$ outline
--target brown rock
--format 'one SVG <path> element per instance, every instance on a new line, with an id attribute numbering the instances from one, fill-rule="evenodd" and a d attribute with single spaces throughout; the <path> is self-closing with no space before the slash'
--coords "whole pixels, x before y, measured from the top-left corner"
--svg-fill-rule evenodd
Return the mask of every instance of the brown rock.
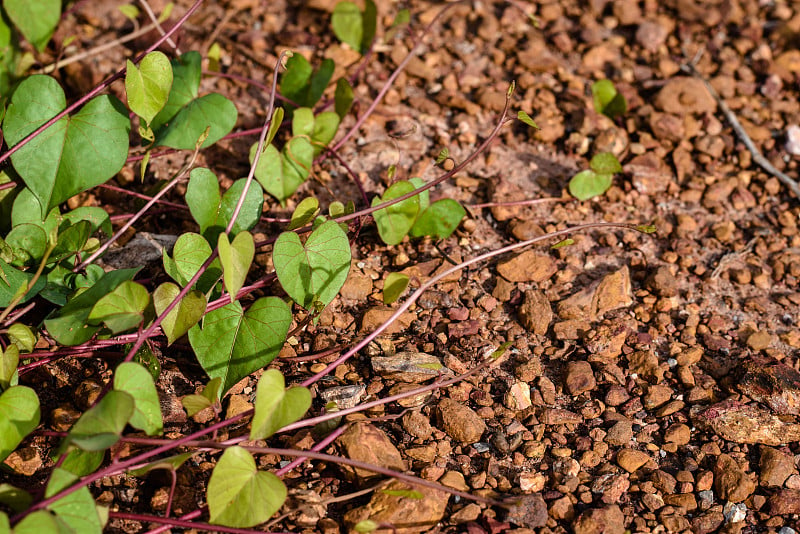
<path id="1" fill-rule="evenodd" d="M 800 514 L 800 490 L 783 488 L 779 490 L 768 499 L 769 511 L 770 515 L 777 515 Z"/>
<path id="2" fill-rule="evenodd" d="M 646 287 L 658 296 L 665 297 L 672 297 L 678 294 L 678 283 L 676 278 L 672 273 L 669 267 L 665 266 L 658 266 L 648 277 L 645 282 Z"/>
<path id="3" fill-rule="evenodd" d="M 337 439 L 337 443 L 345 456 L 351 459 L 373 464 L 395 470 L 404 471 L 406 466 L 399 451 L 383 431 L 368 423 L 357 423 L 352 425 Z M 348 477 L 354 477 L 363 482 L 375 479 L 383 476 L 367 470 L 341 465 L 342 469 Z"/>
<path id="4" fill-rule="evenodd" d="M 647 453 L 634 449 L 626 448 L 621 450 L 617 453 L 616 460 L 618 465 L 630 473 L 633 473 L 646 464 L 651 458 Z"/>
<path id="5" fill-rule="evenodd" d="M 534 251 L 526 251 L 505 262 L 498 264 L 497 271 L 502 277 L 511 282 L 542 282 L 550 278 L 557 270 L 556 262 L 550 255 L 544 254 Z"/>
<path id="6" fill-rule="evenodd" d="M 688 444 L 691 438 L 691 430 L 687 425 L 680 423 L 676 423 L 667 428 L 664 434 L 664 440 L 669 443 L 674 443 L 680 446 Z"/>
<path id="7" fill-rule="evenodd" d="M 553 318 L 553 314 L 550 302 L 542 291 L 536 290 L 527 290 L 524 295 L 524 298 L 519 310 L 519 315 L 522 326 L 527 330 L 538 335 L 545 335 Z"/>
<path id="8" fill-rule="evenodd" d="M 375 491 L 369 503 L 361 507 L 351 510 L 345 514 L 344 521 L 351 528 L 361 521 L 369 519 L 378 523 L 392 524 L 391 528 L 387 527 L 379 528 L 372 532 L 387 534 L 414 534 L 427 531 L 435 526 L 443 517 L 449 498 L 449 493 L 421 486 L 412 486 L 399 481 L 392 481 L 384 489 L 390 492 L 402 492 L 411 490 L 421 493 L 423 498 L 419 499 L 401 495 L 393 495 L 383 491 Z"/>
<path id="9" fill-rule="evenodd" d="M 629 475 L 625 474 L 620 475 L 618 474 L 608 473 L 595 479 L 591 487 L 592 492 L 596 494 L 600 494 L 602 502 L 608 504 L 617 504 L 630 487 Z"/>
<path id="10" fill-rule="evenodd" d="M 421 383 L 436 378 L 443 369 L 441 361 L 436 357 L 427 353 L 406 351 L 391 356 L 375 357 L 370 360 L 374 372 L 383 378 L 396 380 L 408 383 Z"/>
<path id="11" fill-rule="evenodd" d="M 663 25 L 656 21 L 643 21 L 638 27 L 635 36 L 636 40 L 642 47 L 651 52 L 655 53 L 661 45 L 665 42 L 670 30 Z"/>
<path id="12" fill-rule="evenodd" d="M 649 117 L 649 124 L 654 136 L 658 139 L 662 139 L 676 142 L 682 140 L 685 136 L 685 126 L 682 118 L 671 114 L 654 112 Z"/>
<path id="13" fill-rule="evenodd" d="M 783 421 L 777 416 L 755 405 L 749 405 L 729 399 L 706 407 L 694 406 L 690 411 L 693 422 L 699 427 L 711 430 L 724 439 L 738 443 L 757 443 L 773 446 L 800 441 L 800 424 Z"/>
<path id="14" fill-rule="evenodd" d="M 622 420 L 616 422 L 608 431 L 605 440 L 609 445 L 616 446 L 627 446 L 633 437 L 632 423 L 627 420 Z"/>
<path id="15" fill-rule="evenodd" d="M 721 454 L 717 459 L 714 469 L 714 486 L 717 493 L 721 498 L 735 503 L 742 502 L 754 492 L 756 488 L 755 482 L 740 468 L 738 464 L 733 458 L 726 454 Z"/>
<path id="16" fill-rule="evenodd" d="M 692 77 L 675 77 L 667 82 L 657 95 L 654 102 L 656 107 L 665 112 L 680 115 L 691 113 L 712 113 L 716 111 L 717 103 L 702 81 Z"/>
<path id="17" fill-rule="evenodd" d="M 551 502 L 548 511 L 548 513 L 553 519 L 570 521 L 574 518 L 575 512 L 574 506 L 569 496 L 566 495 Z"/>
<path id="18" fill-rule="evenodd" d="M 758 402 L 765 404 L 770 407 L 773 412 L 783 415 L 800 415 L 800 373 L 785 363 L 769 358 L 758 358 L 745 363 L 743 367 L 743 373 L 736 383 L 737 390 Z"/>
<path id="19" fill-rule="evenodd" d="M 668 402 L 672 397 L 674 392 L 671 387 L 661 384 L 656 384 L 647 386 L 647 392 L 644 396 L 643 401 L 644 408 L 650 410 L 658 407 Z"/>
<path id="20" fill-rule="evenodd" d="M 650 379 L 651 382 L 656 383 L 663 381 L 664 370 L 659 364 L 658 358 L 654 352 L 650 350 L 643 350 L 631 353 L 628 357 L 628 367 L 631 372 L 637 373 L 643 377 Z"/>
<path id="21" fill-rule="evenodd" d="M 462 443 L 471 444 L 479 441 L 483 434 L 486 430 L 486 426 L 483 420 L 475 411 L 460 403 L 448 398 L 444 398 L 439 401 L 438 408 L 439 423 L 444 431 L 452 438 Z"/>
<path id="22" fill-rule="evenodd" d="M 415 437 L 422 439 L 426 439 L 430 438 L 433 432 L 433 429 L 428 418 L 418 411 L 411 411 L 402 416 L 402 422 L 403 428 L 410 434 Z"/>
<path id="23" fill-rule="evenodd" d="M 575 424 L 579 423 L 583 421 L 583 417 L 578 414 L 567 410 L 555 408 L 548 408 L 544 410 L 543 409 L 541 421 L 546 425 Z"/>
<path id="24" fill-rule="evenodd" d="M 42 465 L 42 460 L 37 449 L 33 447 L 23 447 L 13 452 L 5 459 L 3 463 L 17 474 L 32 477 Z"/>
<path id="25" fill-rule="evenodd" d="M 633 303 L 629 268 L 625 266 L 617 271 L 607 275 L 594 284 L 558 303 L 558 315 L 563 319 L 580 319 L 593 321 L 609 311 L 629 306 Z"/>
<path id="26" fill-rule="evenodd" d="M 548 512 L 546 504 L 541 495 L 537 493 L 528 495 L 518 496 L 515 498 L 515 502 L 508 510 L 506 514 L 505 521 L 509 522 L 521 527 L 532 529 L 543 527 L 546 525 L 548 518 Z"/>
<path id="27" fill-rule="evenodd" d="M 340 291 L 340 295 L 344 299 L 362 302 L 366 300 L 372 292 L 373 288 L 373 280 L 358 269 L 352 268 L 345 282 Z"/>
<path id="28" fill-rule="evenodd" d="M 591 365 L 585 361 L 573 361 L 568 363 L 565 376 L 565 386 L 571 395 L 577 395 L 595 389 L 596 385 L 596 381 L 594 375 Z"/>
<path id="29" fill-rule="evenodd" d="M 366 311 L 363 316 L 360 331 L 361 334 L 367 334 L 374 331 L 391 317 L 394 313 L 396 309 L 386 306 L 377 306 Z M 415 320 L 416 315 L 410 312 L 406 312 L 402 314 L 382 332 L 385 335 L 400 333 L 407 328 Z"/>
<path id="30" fill-rule="evenodd" d="M 623 166 L 623 171 L 627 174 L 631 176 L 631 181 L 636 190 L 645 195 L 651 195 L 666 192 L 673 180 L 673 175 L 672 171 L 663 159 L 651 152 L 646 153 L 635 157 Z"/>
<path id="31" fill-rule="evenodd" d="M 597 508 L 588 510 L 582 513 L 577 520 L 573 528 L 575 534 L 624 534 L 625 530 L 624 521 L 624 516 L 618 505 L 611 505 L 604 508 Z"/>
<path id="32" fill-rule="evenodd" d="M 697 501 L 693 493 L 678 493 L 677 494 L 667 495 L 663 497 L 665 504 L 669 506 L 680 507 L 688 511 L 693 511 L 697 509 Z"/>
<path id="33" fill-rule="evenodd" d="M 761 486 L 782 486 L 789 476 L 796 473 L 794 465 L 794 457 L 779 450 L 765 446 L 760 447 L 759 474 L 759 478 Z"/>
<path id="34" fill-rule="evenodd" d="M 624 325 L 617 324 L 613 325 L 602 324 L 590 332 L 584 343 L 587 350 L 590 354 L 588 360 L 591 362 L 602 362 L 607 363 L 616 360 L 620 355 L 629 331 Z"/>
<path id="35" fill-rule="evenodd" d="M 764 330 L 760 330 L 751 334 L 747 339 L 747 344 L 752 350 L 757 351 L 761 351 L 767 349 L 770 345 L 772 340 L 770 333 Z"/>

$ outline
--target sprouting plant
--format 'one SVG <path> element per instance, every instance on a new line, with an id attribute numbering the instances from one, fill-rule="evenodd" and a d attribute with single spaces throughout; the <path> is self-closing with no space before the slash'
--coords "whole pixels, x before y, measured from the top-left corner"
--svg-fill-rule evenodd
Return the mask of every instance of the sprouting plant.
<path id="1" fill-rule="evenodd" d="M 591 88 L 593 99 L 594 107 L 597 112 L 605 115 L 612 119 L 622 116 L 627 112 L 627 102 L 625 98 L 616 88 L 610 80 L 604 79 L 593 83 Z"/>
<path id="2" fill-rule="evenodd" d="M 569 190 L 572 195 L 579 200 L 586 200 L 603 194 L 611 187 L 613 180 L 613 175 L 622 171 L 622 167 L 618 159 L 611 152 L 604 152 L 595 155 L 590 162 L 590 168 L 582 171 L 573 176 L 569 183 Z"/>

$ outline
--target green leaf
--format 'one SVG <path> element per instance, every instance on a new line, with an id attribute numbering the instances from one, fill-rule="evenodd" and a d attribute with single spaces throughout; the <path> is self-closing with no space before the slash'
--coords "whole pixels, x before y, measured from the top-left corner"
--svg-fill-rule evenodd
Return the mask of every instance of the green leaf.
<path id="1" fill-rule="evenodd" d="M 656 233 L 657 229 L 655 225 L 651 224 L 647 225 L 640 225 L 636 226 L 636 230 L 646 234 Z"/>
<path id="2" fill-rule="evenodd" d="M 380 237 L 388 245 L 394 245 L 399 244 L 412 228 L 419 211 L 419 196 L 417 195 L 385 208 L 380 209 L 373 213 Z M 410 181 L 400 181 L 392 185 L 387 189 L 382 198 L 377 197 L 372 200 L 372 207 L 407 194 L 416 189 Z"/>
<path id="3" fill-rule="evenodd" d="M 293 194 L 309 175 L 314 155 L 314 149 L 309 139 L 302 137 L 293 137 L 285 146 L 281 153 L 272 145 L 267 146 L 259 159 L 255 172 L 255 177 L 267 192 L 282 203 Z M 257 148 L 257 143 L 251 147 L 250 156 L 250 162 L 253 162 Z"/>
<path id="4" fill-rule="evenodd" d="M 335 106 L 334 106 L 336 114 L 342 119 L 349 111 L 354 100 L 354 93 L 352 87 L 347 79 L 343 77 L 337 81 L 334 97 Z"/>
<path id="5" fill-rule="evenodd" d="M 145 309 L 150 301 L 149 293 L 145 287 L 133 281 L 124 281 L 111 292 L 99 299 L 90 312 L 88 318 L 89 323 L 95 325 L 103 323 L 115 334 L 134 328 L 142 322 Z"/>
<path id="6" fill-rule="evenodd" d="M 604 194 L 610 187 L 613 180 L 611 175 L 598 174 L 591 170 L 584 170 L 573 176 L 569 183 L 569 192 L 576 198 L 580 200 L 586 200 Z"/>
<path id="7" fill-rule="evenodd" d="M 0 346 L 0 391 L 4 391 L 13 385 L 13 381 L 17 373 L 17 369 L 19 362 L 19 350 L 16 345 L 10 345 L 4 350 Z"/>
<path id="8" fill-rule="evenodd" d="M 33 350 L 36 346 L 36 334 L 34 334 L 30 327 L 21 323 L 15 323 L 8 327 L 8 340 L 15 345 L 16 345 L 20 352 L 33 352 Z"/>
<path id="9" fill-rule="evenodd" d="M 72 299 L 65 305 L 43 322 L 49 334 L 60 344 L 70 346 L 81 344 L 89 340 L 101 327 L 87 324 L 90 313 L 96 302 L 109 293 L 125 281 L 132 279 L 140 269 L 119 269 L 106 273 L 91 287 Z"/>
<path id="10" fill-rule="evenodd" d="M 276 357 L 286 338 L 291 321 L 291 312 L 288 305 L 278 297 L 266 297 L 258 300 L 245 312 L 238 301 L 207 313 L 203 319 L 202 326 L 195 326 L 189 330 L 189 340 L 202 367 L 211 378 L 220 377 L 223 382 L 223 391 L 227 391 L 240 380 L 254 371 L 267 365 Z"/>
<path id="11" fill-rule="evenodd" d="M 14 528 L 13 534 L 41 534 L 46 533 L 51 534 L 75 534 L 75 531 L 62 521 L 57 519 L 52 513 L 44 510 L 39 510 L 23 518 Z"/>
<path id="12" fill-rule="evenodd" d="M 388 274 L 388 275 L 384 282 L 383 299 L 384 304 L 391 304 L 397 300 L 407 288 L 409 281 L 408 275 L 401 273 L 393 272 Z"/>
<path id="13" fill-rule="evenodd" d="M 363 35 L 361 41 L 361 53 L 364 54 L 371 46 L 375 37 L 377 25 L 377 7 L 373 0 L 365 0 L 365 7 L 362 16 L 362 21 Z"/>
<path id="14" fill-rule="evenodd" d="M 139 9 L 136 5 L 132 4 L 127 4 L 118 6 L 118 10 L 127 18 L 133 21 L 137 19 L 140 13 Z"/>
<path id="15" fill-rule="evenodd" d="M 118 441 L 125 426 L 132 418 L 135 408 L 135 400 L 127 393 L 120 391 L 111 390 L 94 406 L 85 412 L 75 423 L 65 439 L 65 445 L 74 445 L 86 451 L 101 451 L 109 448 Z"/>
<path id="16" fill-rule="evenodd" d="M 573 245 L 575 243 L 574 239 L 570 238 L 566 238 L 551 246 L 550 248 L 554 250 L 562 248 Z"/>
<path id="17" fill-rule="evenodd" d="M 240 232 L 231 243 L 225 233 L 220 233 L 218 241 L 218 252 L 223 271 L 223 280 L 232 302 L 236 300 L 236 296 L 244 284 L 251 265 L 255 256 L 255 245 L 252 235 L 248 232 Z"/>
<path id="18" fill-rule="evenodd" d="M 18 266 L 22 266 L 26 265 L 31 266 L 37 265 L 42 258 L 47 248 L 47 235 L 43 227 L 39 225 L 28 223 L 23 223 L 12 228 L 5 238 L 6 244 L 12 248 L 17 258 L 14 263 Z"/>
<path id="19" fill-rule="evenodd" d="M 177 115 L 171 119 L 168 125 L 156 134 L 155 145 L 188 150 L 195 150 L 197 141 L 208 128 L 208 135 L 200 147 L 205 148 L 214 144 L 231 131 L 238 117 L 238 111 L 232 102 L 217 92 L 202 96 L 192 101 L 179 111 Z"/>
<path id="20" fill-rule="evenodd" d="M 312 109 L 303 107 L 295 110 L 292 123 L 293 137 L 304 136 L 309 138 L 313 145 L 314 151 L 314 156 L 318 155 L 334 138 L 340 122 L 339 117 L 335 112 L 323 112 L 315 117 Z"/>
<path id="21" fill-rule="evenodd" d="M 10 519 L 9 521 L 8 515 L 4 512 L 0 511 L 0 534 L 11 534 Z"/>
<path id="22" fill-rule="evenodd" d="M 168 346 L 188 332 L 191 327 L 198 323 L 204 314 L 207 306 L 207 299 L 203 293 L 196 290 L 191 290 L 181 300 L 166 316 L 161 323 L 161 327 L 168 339 Z M 180 294 L 180 288 L 176 285 L 166 281 L 158 287 L 153 294 L 154 306 L 157 314 L 161 315 L 168 306 Z"/>
<path id="23" fill-rule="evenodd" d="M 310 79 L 306 97 L 302 105 L 310 107 L 315 105 L 319 102 L 333 75 L 335 68 L 335 64 L 333 60 L 329 58 L 324 58 L 318 69 L 313 73 Z"/>
<path id="24" fill-rule="evenodd" d="M 618 159 L 613 153 L 607 152 L 603 152 L 595 155 L 590 162 L 590 167 L 596 174 L 606 174 L 610 175 L 615 173 L 622 172 L 622 167 Z"/>
<path id="25" fill-rule="evenodd" d="M 314 197 L 307 197 L 298 204 L 293 213 L 287 231 L 295 230 L 295 229 L 303 227 L 312 222 L 319 212 L 319 201 Z M 342 211 L 344 208 L 342 205 Z"/>
<path id="26" fill-rule="evenodd" d="M 70 221 L 65 221 L 59 226 L 58 230 L 57 243 L 50 256 L 48 263 L 54 263 L 75 255 L 83 250 L 91 233 L 92 224 L 88 221 L 83 220 L 73 223 Z"/>
<path id="27" fill-rule="evenodd" d="M 25 437 L 37 427 L 40 421 L 40 415 L 39 400 L 34 390 L 28 387 L 16 385 L 9 388 L 0 395 L 0 463 L 12 453 Z"/>
<path id="28" fill-rule="evenodd" d="M 367 519 L 358 522 L 353 528 L 354 531 L 360 534 L 368 534 L 377 530 L 380 526 L 380 524 L 372 520 Z"/>
<path id="29" fill-rule="evenodd" d="M 202 57 L 198 52 L 192 51 L 172 60 L 173 81 L 171 90 L 166 104 L 153 120 L 150 125 L 156 136 L 155 145 L 160 146 L 167 146 L 178 149 L 194 150 L 198 140 L 208 128 L 208 135 L 201 147 L 208 147 L 229 133 L 235 124 L 238 114 L 234 104 L 221 95 L 214 93 L 198 98 Z"/>
<path id="30" fill-rule="evenodd" d="M 3 0 L 3 6 L 8 16 L 26 38 L 39 52 L 43 51 L 53 34 L 61 16 L 61 0 Z"/>
<path id="31" fill-rule="evenodd" d="M 175 471 L 195 454 L 198 454 L 195 452 L 186 452 L 163 458 L 158 459 L 138 469 L 129 471 L 129 474 L 136 476 L 142 476 L 154 470 L 162 469 L 170 471 Z"/>
<path id="32" fill-rule="evenodd" d="M 294 387 L 286 389 L 283 375 L 277 369 L 269 369 L 264 372 L 258 382 L 255 403 L 255 410 L 251 426 L 250 440 L 266 439 L 285 426 L 300 420 L 311 406 L 311 393 L 306 387 Z"/>
<path id="33" fill-rule="evenodd" d="M 228 190 L 221 197 L 217 177 L 207 168 L 197 168 L 191 171 L 185 198 L 193 217 L 198 224 L 205 238 L 211 243 L 216 243 L 218 236 L 227 226 L 246 184 L 246 179 L 236 180 Z M 257 223 L 261 215 L 263 204 L 263 193 L 260 186 L 256 182 L 251 182 L 244 202 L 230 233 L 235 236 L 241 231 L 252 229 Z"/>
<path id="34" fill-rule="evenodd" d="M 29 507 L 33 500 L 33 498 L 30 493 L 24 490 L 7 483 L 2 483 L 0 486 L 0 504 L 7 506 L 17 513 L 24 511 Z M 2 532 L 1 527 L 0 532 Z"/>
<path id="35" fill-rule="evenodd" d="M 612 119 L 619 117 L 627 112 L 627 103 L 623 95 L 619 93 L 611 80 L 603 79 L 592 84 L 593 103 L 596 111 L 605 115 Z"/>
<path id="36" fill-rule="evenodd" d="M 435 161 L 436 165 L 439 165 L 449 158 L 449 150 L 446 146 L 444 149 L 443 147 L 437 156 L 437 157 Z"/>
<path id="37" fill-rule="evenodd" d="M 104 451 L 85 451 L 77 448 L 73 448 L 65 452 L 66 456 L 62 461 L 60 457 L 56 459 L 61 461 L 61 468 L 71 473 L 77 477 L 81 477 L 91 473 L 95 472 L 102 463 L 105 455 Z"/>
<path id="38" fill-rule="evenodd" d="M 327 221 L 314 230 L 303 245 L 295 232 L 284 232 L 277 239 L 273 248 L 273 260 L 277 276 L 282 287 L 295 302 L 307 309 L 311 309 L 315 301 L 325 306 L 332 301 L 343 285 L 348 275 L 351 259 L 350 245 L 346 234 L 335 221 Z"/>
<path id="39" fill-rule="evenodd" d="M 447 198 L 435 202 L 429 207 L 419 216 L 409 234 L 414 237 L 429 236 L 441 239 L 449 237 L 455 230 L 458 226 L 460 222 L 466 214 L 466 210 L 455 200 Z"/>
<path id="40" fill-rule="evenodd" d="M 203 236 L 195 233 L 184 233 L 175 242 L 171 258 L 164 249 L 162 258 L 166 273 L 183 287 L 192 279 L 212 253 L 211 247 Z M 216 259 L 201 276 L 195 286 L 204 292 L 209 290 L 214 284 L 221 274 L 221 268 L 219 263 Z"/>
<path id="41" fill-rule="evenodd" d="M 272 473 L 258 471 L 254 459 L 248 451 L 241 447 L 234 446 L 225 450 L 214 469 L 208 484 L 207 498 L 211 523 L 237 528 L 246 528 L 255 526 L 268 520 L 283 504 L 288 493 L 282 481 Z"/>
<path id="42" fill-rule="evenodd" d="M 130 123 L 124 106 L 114 96 L 102 95 L 90 100 L 76 115 L 64 117 L 48 128 L 47 132 L 33 139 L 11 157 L 14 167 L 39 202 L 43 219 L 51 208 L 81 192 L 103 183 L 115 175 L 125 163 L 128 152 Z M 14 93 L 3 124 L 6 141 L 13 146 L 65 108 L 66 102 L 63 90 L 54 79 L 43 75 L 34 75 L 23 81 Z"/>
<path id="43" fill-rule="evenodd" d="M 404 489 L 399 489 L 395 490 L 391 489 L 381 489 L 380 492 L 386 495 L 393 496 L 401 497 L 416 500 L 420 500 L 424 498 L 424 495 L 420 492 L 416 490 Z"/>
<path id="44" fill-rule="evenodd" d="M 88 488 L 84 486 L 52 503 L 48 508 L 52 512 L 75 532 L 91 534 L 102 534 L 103 525 L 91 493 Z M 79 480 L 77 476 L 66 470 L 58 467 L 53 470 L 44 497 L 51 497 Z"/>
<path id="45" fill-rule="evenodd" d="M 524 111 L 520 109 L 517 116 L 518 120 L 535 129 L 540 129 L 530 116 Z"/>
<path id="46" fill-rule="evenodd" d="M 181 400 L 183 406 L 190 417 L 203 410 L 213 405 L 218 402 L 221 395 L 222 380 L 219 376 L 210 380 L 200 394 L 192 394 L 184 396 Z"/>
<path id="47" fill-rule="evenodd" d="M 269 146 L 274 139 L 278 131 L 282 124 L 285 112 L 283 107 L 277 107 L 274 111 L 271 119 L 269 128 L 267 134 L 265 138 L 264 146 Z"/>
<path id="48" fill-rule="evenodd" d="M 114 390 L 126 392 L 134 399 L 134 412 L 129 421 L 132 426 L 145 432 L 150 436 L 160 434 L 163 429 L 163 423 L 158 395 L 152 376 L 143 366 L 132 362 L 123 362 L 116 369 L 114 375 Z"/>
<path id="49" fill-rule="evenodd" d="M 364 32 L 362 14 L 357 5 L 348 1 L 340 1 L 335 7 L 332 14 L 331 23 L 334 32 L 338 39 L 344 43 L 348 44 L 354 51 L 362 52 L 362 41 L 364 36 Z"/>
<path id="50" fill-rule="evenodd" d="M 306 100 L 307 92 L 313 70 L 311 65 L 301 54 L 293 54 L 286 62 L 286 69 L 281 76 L 280 87 L 280 91 L 283 96 L 300 106 L 304 105 Z"/>
<path id="51" fill-rule="evenodd" d="M 88 206 L 84 206 L 75 209 L 63 215 L 63 220 L 70 222 L 75 225 L 80 221 L 88 221 L 90 225 L 90 234 L 94 234 L 99 230 L 107 237 L 111 237 L 113 231 L 109 215 L 105 210 L 99 207 Z"/>
<path id="52" fill-rule="evenodd" d="M 141 61 L 138 67 L 128 59 L 126 73 L 125 84 L 129 108 L 148 125 L 164 107 L 168 99 L 173 79 L 173 71 L 169 60 L 166 55 L 156 50 L 146 55 Z"/>

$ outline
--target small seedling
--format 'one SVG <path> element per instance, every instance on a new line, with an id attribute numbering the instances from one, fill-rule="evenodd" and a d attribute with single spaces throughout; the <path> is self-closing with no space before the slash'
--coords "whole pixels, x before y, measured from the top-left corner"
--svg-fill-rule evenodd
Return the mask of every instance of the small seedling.
<path id="1" fill-rule="evenodd" d="M 584 170 L 573 176 L 569 183 L 569 190 L 572 195 L 579 200 L 586 200 L 603 194 L 609 189 L 613 181 L 613 174 L 623 171 L 618 159 L 611 153 L 605 152 L 595 155 L 590 162 L 590 169 Z"/>
<path id="2" fill-rule="evenodd" d="M 594 107 L 597 112 L 605 115 L 612 119 L 622 116 L 627 112 L 627 103 L 625 98 L 616 88 L 610 80 L 605 79 L 595 82 L 592 86 L 592 91 Z"/>

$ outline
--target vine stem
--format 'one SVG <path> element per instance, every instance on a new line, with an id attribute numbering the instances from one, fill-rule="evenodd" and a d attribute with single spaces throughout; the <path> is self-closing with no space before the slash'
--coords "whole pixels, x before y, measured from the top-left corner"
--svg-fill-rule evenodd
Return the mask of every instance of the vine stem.
<path id="1" fill-rule="evenodd" d="M 126 67 L 124 67 L 99 84 L 92 90 L 32 132 L 0 156 L 0 163 L 4 162 L 12 155 L 45 130 L 67 115 L 80 107 L 94 97 L 99 94 L 115 81 L 123 77 L 126 72 Z M 193 4 L 171 29 L 167 31 L 147 49 L 132 61 L 136 64 L 149 53 L 156 49 L 163 43 L 185 23 L 188 19 L 202 4 L 204 0 L 196 0 Z"/>

